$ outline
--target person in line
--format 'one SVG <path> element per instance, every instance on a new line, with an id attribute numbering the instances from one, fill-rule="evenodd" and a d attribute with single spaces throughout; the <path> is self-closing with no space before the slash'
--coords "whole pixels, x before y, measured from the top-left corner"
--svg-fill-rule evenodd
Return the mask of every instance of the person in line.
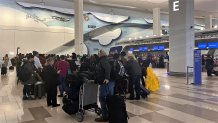
<path id="1" fill-rule="evenodd" d="M 56 71 L 53 65 L 54 65 L 54 59 L 50 57 L 50 58 L 47 59 L 45 66 L 43 70 L 44 80 L 46 84 L 47 98 L 47 106 L 49 106 L 56 107 L 61 105 L 59 104 L 57 104 L 57 92 L 58 80 L 59 82 L 58 78 L 60 71 Z"/>
<path id="2" fill-rule="evenodd" d="M 105 51 L 101 50 L 99 52 L 99 62 L 96 68 L 96 82 L 100 85 L 99 92 L 99 99 L 102 111 L 102 116 L 100 118 L 96 118 L 95 121 L 98 122 L 107 122 L 109 120 L 109 116 L 108 111 L 106 100 L 106 96 L 115 94 L 114 93 L 114 87 L 115 85 L 113 81 L 110 81 L 110 76 L 111 68 L 109 62 L 108 58 L 107 60 L 107 55 Z"/>
<path id="3" fill-rule="evenodd" d="M 43 68 L 39 58 L 39 53 L 37 51 L 33 51 L 34 59 L 34 64 L 36 69 L 40 72 L 41 72 Z"/>
<path id="4" fill-rule="evenodd" d="M 139 64 L 135 58 L 133 54 L 129 54 L 128 57 L 129 60 L 128 61 L 126 66 L 126 70 L 129 76 L 129 87 L 130 97 L 127 99 L 131 100 L 135 100 L 133 99 L 140 100 L 140 78 L 142 74 L 142 72 Z M 134 90 L 135 88 L 136 96 L 135 98 Z"/>
<path id="5" fill-rule="evenodd" d="M 31 95 L 30 97 L 31 93 L 30 94 L 31 90 L 31 86 L 35 84 L 37 81 L 36 76 L 37 78 L 37 74 L 34 67 L 34 56 L 32 54 L 28 54 L 27 57 L 27 61 L 24 61 L 24 70 L 28 71 L 30 73 L 30 77 L 28 77 L 29 79 L 25 82 L 23 82 L 24 86 L 23 91 L 23 100 L 30 99 L 32 99 Z"/>
<path id="6" fill-rule="evenodd" d="M 6 67 L 8 67 L 9 62 L 9 58 L 7 53 L 3 58 L 5 68 Z"/>
<path id="7" fill-rule="evenodd" d="M 207 74 L 208 76 L 212 76 L 212 72 L 214 65 L 214 61 L 212 57 L 208 54 L 206 60 L 206 66 L 205 66 L 207 70 Z"/>
<path id="8" fill-rule="evenodd" d="M 67 74 L 68 74 L 68 69 L 69 71 L 70 67 L 69 63 L 65 60 L 65 56 L 63 55 L 61 55 L 60 58 L 61 59 L 58 63 L 57 66 L 57 70 L 60 71 L 59 77 L 60 85 L 59 84 L 60 95 L 57 96 L 59 97 L 63 97 L 63 94 L 66 88 L 65 82 Z"/>

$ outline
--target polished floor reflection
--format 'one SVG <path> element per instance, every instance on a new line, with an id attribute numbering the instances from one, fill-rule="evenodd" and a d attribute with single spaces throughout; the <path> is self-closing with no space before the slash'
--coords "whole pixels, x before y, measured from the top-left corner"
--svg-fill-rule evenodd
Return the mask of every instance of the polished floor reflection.
<path id="1" fill-rule="evenodd" d="M 144 100 L 136 101 L 127 101 L 127 110 L 130 116 L 129 123 L 218 123 L 218 77 L 212 77 L 208 78 L 204 73 L 203 79 L 204 83 L 201 87 L 197 86 L 190 85 L 186 85 L 186 77 L 171 77 L 167 76 L 166 71 L 162 69 L 155 69 L 161 83 L 161 89 L 157 92 L 150 95 L 148 99 Z M 8 75 L 1 77 L 0 86 L 0 123 L 77 123 L 74 116 L 70 116 L 63 112 L 61 107 L 55 108 L 47 107 L 46 104 L 45 98 L 39 100 L 25 101 L 22 100 L 22 85 L 16 83 L 16 75 L 14 71 L 10 71 Z M 94 118 L 96 118 L 96 114 L 90 112 L 86 112 L 85 117 L 84 123 L 94 123 Z M 59 101 L 61 104 L 61 100 L 59 97 Z"/>

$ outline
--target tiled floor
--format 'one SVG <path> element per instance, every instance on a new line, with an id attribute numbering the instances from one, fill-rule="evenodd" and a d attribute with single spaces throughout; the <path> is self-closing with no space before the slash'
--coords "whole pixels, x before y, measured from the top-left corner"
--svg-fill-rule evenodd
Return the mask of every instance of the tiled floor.
<path id="1" fill-rule="evenodd" d="M 151 94 L 147 100 L 133 101 L 127 101 L 127 110 L 130 116 L 129 123 L 218 123 L 218 77 L 207 78 L 204 74 L 203 79 L 204 83 L 201 87 L 190 85 L 186 85 L 186 78 L 182 77 L 171 77 L 167 76 L 166 71 L 162 69 L 155 69 L 161 83 L 161 88 L 158 92 Z M 16 85 L 16 77 L 14 72 L 11 70 L 7 76 L 2 76 L 0 83 L 0 123 L 19 123 L 17 122 L 26 123 L 77 123 L 74 116 L 70 116 L 63 112 L 62 107 L 55 108 L 51 108 L 46 106 L 45 98 L 38 100 L 26 101 L 22 101 L 22 85 Z M 90 112 L 86 112 L 84 123 L 94 123 L 95 114 Z"/>

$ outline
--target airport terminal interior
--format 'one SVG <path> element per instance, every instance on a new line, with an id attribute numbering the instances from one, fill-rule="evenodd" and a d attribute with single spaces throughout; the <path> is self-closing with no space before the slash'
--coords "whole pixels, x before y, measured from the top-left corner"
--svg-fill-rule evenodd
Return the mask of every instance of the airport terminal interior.
<path id="1" fill-rule="evenodd" d="M 0 0 L 0 82 L 0 123 L 77 123 L 81 122 L 88 123 L 106 122 L 113 123 L 218 123 L 218 0 Z"/>

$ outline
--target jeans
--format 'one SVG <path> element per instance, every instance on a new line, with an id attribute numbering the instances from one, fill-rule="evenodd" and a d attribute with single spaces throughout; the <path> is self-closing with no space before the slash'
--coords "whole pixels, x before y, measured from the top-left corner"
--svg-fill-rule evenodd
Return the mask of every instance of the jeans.
<path id="1" fill-rule="evenodd" d="M 30 96 L 31 86 L 26 84 L 24 84 L 23 92 L 23 96 L 28 96 L 26 97 Z"/>
<path id="2" fill-rule="evenodd" d="M 66 89 L 66 82 L 65 84 L 66 77 L 60 76 L 59 79 L 60 83 L 59 88 L 61 96 L 62 95 Z"/>
<path id="3" fill-rule="evenodd" d="M 132 76 L 131 75 L 129 84 L 130 88 L 129 86 L 130 91 L 129 89 L 130 95 L 130 97 L 133 98 L 135 97 L 134 91 L 134 89 L 136 93 L 136 97 L 140 97 L 140 80 L 141 76 L 139 75 L 134 75 L 136 76 Z"/>
<path id="4" fill-rule="evenodd" d="M 107 119 L 108 119 L 109 115 L 108 113 L 108 109 L 106 99 L 106 98 L 109 94 L 110 96 L 114 95 L 114 90 L 115 82 L 112 81 L 107 84 L 104 84 L 100 85 L 99 92 L 99 99 L 101 107 L 102 113 L 102 118 Z"/>

